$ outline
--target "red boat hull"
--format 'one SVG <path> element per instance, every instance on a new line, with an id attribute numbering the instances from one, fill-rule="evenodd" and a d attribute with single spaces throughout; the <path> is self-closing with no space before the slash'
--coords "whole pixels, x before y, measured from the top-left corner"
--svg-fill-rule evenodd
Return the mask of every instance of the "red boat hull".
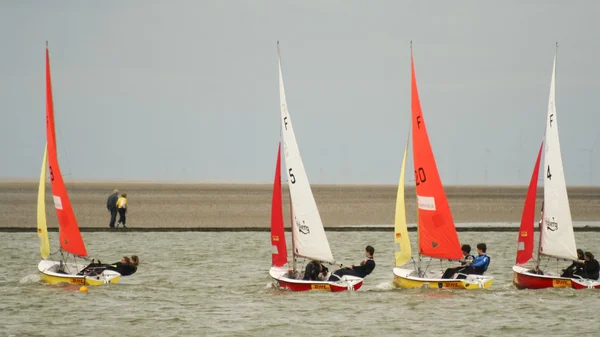
<path id="1" fill-rule="evenodd" d="M 556 288 L 590 289 L 600 289 L 600 282 L 593 280 L 568 278 L 546 275 L 538 275 L 529 273 L 527 269 L 519 266 L 514 266 L 513 269 L 514 274 L 513 277 L 513 282 L 518 289 L 533 289 Z"/>
<path id="2" fill-rule="evenodd" d="M 296 282 L 279 279 L 280 280 L 276 280 L 280 288 L 287 289 L 293 291 L 304 291 L 315 290 L 337 292 L 351 290 L 355 291 L 361 288 L 363 281 L 361 281 L 353 285 L 352 290 L 346 285 L 339 285 L 332 282 L 316 282 L 312 283 L 306 282 Z"/>

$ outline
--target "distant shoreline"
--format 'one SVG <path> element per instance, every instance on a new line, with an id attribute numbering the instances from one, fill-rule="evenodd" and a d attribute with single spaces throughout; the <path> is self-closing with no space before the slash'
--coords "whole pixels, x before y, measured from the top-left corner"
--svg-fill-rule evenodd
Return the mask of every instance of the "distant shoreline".
<path id="1" fill-rule="evenodd" d="M 115 187 L 128 194 L 129 209 L 127 219 L 132 230 L 175 230 L 179 231 L 208 230 L 214 231 L 255 228 L 267 229 L 270 224 L 272 193 L 272 184 L 233 184 L 205 183 L 191 184 L 123 182 L 67 182 L 66 185 L 79 227 L 85 232 L 89 228 L 108 229 L 109 216 L 106 207 L 106 199 Z M 328 230 L 360 230 L 342 228 L 375 224 L 390 224 L 394 222 L 397 191 L 396 185 L 324 185 L 314 184 L 312 189 L 322 220 Z M 487 224 L 492 223 L 520 223 L 527 186 L 446 186 L 445 190 L 455 223 Z M 0 228 L 36 228 L 38 182 L 13 182 L 0 182 Z M 600 221 L 600 187 L 568 187 L 569 201 L 573 221 Z M 416 223 L 415 186 L 406 185 L 405 190 L 405 202 L 407 223 Z M 58 227 L 50 189 L 47 184 L 46 199 L 46 216 L 49 228 Z M 283 184 L 283 207 L 285 224 L 289 228 L 289 194 L 287 184 Z M 543 187 L 539 187 L 537 196 L 535 216 L 539 218 Z M 503 228 L 496 231 L 508 231 Z"/>
<path id="2" fill-rule="evenodd" d="M 170 227 L 158 228 L 144 227 L 136 228 L 138 227 L 119 228 L 115 230 L 111 230 L 108 228 L 86 227 L 81 227 L 80 232 L 113 232 L 117 233 L 140 232 L 270 232 L 270 227 Z M 326 232 L 394 232 L 393 226 L 351 226 L 329 227 L 325 226 Z M 516 233 L 520 230 L 518 226 L 496 226 L 492 225 L 483 227 L 479 226 L 464 226 L 456 227 L 457 232 L 512 232 Z M 0 227 L 0 232 L 15 233 L 32 233 L 37 232 L 37 228 L 17 227 Z M 600 232 L 600 225 L 584 225 L 582 226 L 574 226 L 574 232 Z M 416 232 L 416 227 L 408 227 L 408 232 Z M 58 232 L 58 228 L 48 228 L 48 232 Z M 285 231 L 290 232 L 291 228 L 286 228 Z M 537 227 L 534 232 L 540 232 Z"/>

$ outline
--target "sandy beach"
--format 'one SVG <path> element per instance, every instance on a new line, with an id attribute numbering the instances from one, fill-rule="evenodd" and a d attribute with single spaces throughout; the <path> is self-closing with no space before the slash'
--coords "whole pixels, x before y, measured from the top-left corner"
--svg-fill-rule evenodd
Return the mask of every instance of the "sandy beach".
<path id="1" fill-rule="evenodd" d="M 67 182 L 67 187 L 80 228 L 108 228 L 109 215 L 105 205 L 107 197 L 114 187 L 128 193 L 129 207 L 127 224 L 131 227 L 160 228 L 183 227 L 268 227 L 270 223 L 270 214 L 272 186 L 265 184 L 164 184 L 139 183 L 101 183 Z M 314 185 L 313 192 L 325 226 L 332 227 L 358 225 L 393 224 L 397 186 L 345 185 Z M 446 191 L 455 221 L 461 223 L 506 222 L 519 222 L 527 187 L 484 187 L 448 186 Z M 32 182 L 1 182 L 0 187 L 0 227 L 36 228 L 37 184 Z M 600 187 L 570 187 L 568 191 L 573 221 L 600 221 Z M 415 207 L 414 188 L 406 188 L 406 210 L 409 224 L 415 221 Z M 57 228 L 49 185 L 46 196 L 48 228 Z M 284 186 L 284 218 L 289 219 L 289 202 L 287 188 Z M 541 203 L 541 188 L 538 194 L 538 208 Z"/>

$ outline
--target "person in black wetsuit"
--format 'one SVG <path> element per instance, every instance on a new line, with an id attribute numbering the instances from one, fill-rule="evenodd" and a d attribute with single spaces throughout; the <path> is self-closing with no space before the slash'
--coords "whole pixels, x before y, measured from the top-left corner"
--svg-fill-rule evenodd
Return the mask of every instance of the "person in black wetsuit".
<path id="1" fill-rule="evenodd" d="M 577 253 L 578 259 L 577 261 L 573 261 L 573 262 L 570 266 L 563 270 L 561 277 L 568 277 L 570 278 L 574 276 L 574 275 L 578 275 L 583 277 L 583 266 L 581 261 L 578 260 L 585 260 L 584 259 L 584 253 L 582 249 L 577 249 Z"/>
<path id="2" fill-rule="evenodd" d="M 453 277 L 455 273 L 459 273 L 460 272 L 473 262 L 474 258 L 474 256 L 470 254 L 471 248 L 471 246 L 467 244 L 463 244 L 461 248 L 464 258 L 458 261 L 462 264 L 461 265 L 456 267 L 446 269 L 446 270 L 442 276 L 443 279 L 449 279 Z"/>
<path id="3" fill-rule="evenodd" d="M 364 278 L 372 272 L 375 268 L 376 264 L 373 258 L 374 252 L 374 248 L 371 246 L 367 246 L 365 256 L 366 254 L 366 259 L 361 262 L 359 266 L 352 266 L 339 269 L 332 274 L 327 281 L 336 281 L 340 280 L 342 276 L 347 275 L 358 276 L 356 277 Z"/>
<path id="4" fill-rule="evenodd" d="M 123 276 L 128 276 L 133 274 L 137 271 L 137 267 L 139 262 L 139 258 L 134 254 L 131 258 L 125 256 L 118 262 L 111 264 L 103 264 L 99 261 L 98 263 L 92 263 L 83 269 L 82 273 L 90 275 L 95 275 L 99 274 L 104 270 L 111 270 L 116 271 Z"/>
<path id="5" fill-rule="evenodd" d="M 593 254 L 590 252 L 586 252 L 585 251 L 584 256 L 585 261 L 583 267 L 583 273 L 582 277 L 589 279 L 598 280 L 598 279 L 600 275 L 600 266 L 599 262 L 595 259 Z"/>
<path id="6" fill-rule="evenodd" d="M 325 275 L 326 276 L 328 272 L 328 268 L 322 265 L 319 261 L 314 260 L 309 263 L 306 266 L 303 280 L 308 280 L 319 281 L 323 280 L 321 275 Z"/>

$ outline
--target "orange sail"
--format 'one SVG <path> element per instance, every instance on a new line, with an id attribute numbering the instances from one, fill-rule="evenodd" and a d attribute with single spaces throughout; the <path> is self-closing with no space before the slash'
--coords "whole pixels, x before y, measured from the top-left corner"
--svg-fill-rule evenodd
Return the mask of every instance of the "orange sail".
<path id="1" fill-rule="evenodd" d="M 281 176 L 281 142 L 278 148 L 278 152 L 272 199 L 271 222 L 271 232 L 272 254 L 272 265 L 279 267 L 283 266 L 288 262 L 286 242 L 284 229 L 284 225 L 282 203 Z"/>
<path id="2" fill-rule="evenodd" d="M 530 182 L 525 202 L 519 231 L 516 264 L 525 264 L 533 258 L 534 240 L 535 207 L 540 163 L 543 146 L 543 141 L 538 153 L 538 154 Z"/>
<path id="3" fill-rule="evenodd" d="M 417 87 L 413 57 L 411 52 L 411 60 L 412 82 L 411 86 L 412 126 L 414 169 L 418 208 L 418 226 L 420 254 L 436 258 L 451 259 L 459 259 L 463 257 L 460 245 L 447 199 L 442 184 L 431 147 L 422 112 Z"/>
<path id="4" fill-rule="evenodd" d="M 48 162 L 53 198 L 60 228 L 59 233 L 61 248 L 69 253 L 84 257 L 88 255 L 77 224 L 73 210 L 62 177 L 58 162 L 53 105 L 51 82 L 49 54 L 48 48 L 46 46 L 46 96 L 47 100 L 46 115 L 46 128 L 48 155 Z"/>

